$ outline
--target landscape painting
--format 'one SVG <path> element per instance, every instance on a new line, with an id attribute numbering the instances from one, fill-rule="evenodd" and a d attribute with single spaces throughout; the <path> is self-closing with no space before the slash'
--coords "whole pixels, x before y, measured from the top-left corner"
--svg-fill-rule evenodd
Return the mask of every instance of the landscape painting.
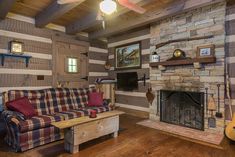
<path id="1" fill-rule="evenodd" d="M 140 43 L 134 43 L 129 45 L 118 47 L 115 50 L 116 67 L 114 68 L 118 69 L 122 69 L 139 68 L 141 67 L 141 58 Z"/>

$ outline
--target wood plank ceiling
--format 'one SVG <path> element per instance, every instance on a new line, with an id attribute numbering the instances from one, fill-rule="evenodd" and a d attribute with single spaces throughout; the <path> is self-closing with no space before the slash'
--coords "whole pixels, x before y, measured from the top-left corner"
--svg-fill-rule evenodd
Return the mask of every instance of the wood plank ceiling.
<path id="1" fill-rule="evenodd" d="M 220 2 L 225 0 L 197 0 L 199 1 L 191 0 L 129 0 L 136 3 L 140 6 L 142 6 L 147 10 L 145 14 L 141 15 L 118 5 L 118 9 L 117 12 L 110 16 L 106 16 L 106 22 L 107 26 L 106 29 L 102 29 L 101 21 L 97 21 L 96 17 L 100 0 L 81 0 L 81 3 L 76 3 L 61 5 L 57 4 L 56 0 L 2 0 L 0 4 L 0 8 L 4 8 L 3 5 L 7 3 L 8 7 L 3 10 L 5 11 L 0 12 L 0 18 L 3 19 L 7 11 L 18 14 L 34 18 L 36 19 L 36 27 L 43 27 L 49 23 L 52 23 L 66 27 L 66 32 L 70 34 L 74 34 L 83 31 L 88 33 L 93 38 L 108 37 L 131 29 L 135 29 L 138 27 L 142 27 L 162 18 L 180 13 L 186 11 L 207 5 Z"/>

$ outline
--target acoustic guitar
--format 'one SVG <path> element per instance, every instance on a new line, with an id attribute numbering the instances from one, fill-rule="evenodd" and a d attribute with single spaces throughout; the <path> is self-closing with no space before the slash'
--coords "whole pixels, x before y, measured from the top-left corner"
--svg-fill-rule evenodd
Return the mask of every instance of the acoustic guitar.
<path id="1" fill-rule="evenodd" d="M 225 130 L 225 134 L 230 140 L 235 141 L 235 114 L 233 114 L 232 107 L 232 105 L 230 93 L 230 84 L 228 72 L 228 64 L 226 64 L 226 89 L 227 97 L 229 101 L 229 106 L 230 116 L 232 117 L 232 121 L 226 126 Z"/>
<path id="2" fill-rule="evenodd" d="M 235 141 L 235 114 L 234 114 L 231 122 L 227 125 L 225 130 L 225 134 L 230 140 Z"/>

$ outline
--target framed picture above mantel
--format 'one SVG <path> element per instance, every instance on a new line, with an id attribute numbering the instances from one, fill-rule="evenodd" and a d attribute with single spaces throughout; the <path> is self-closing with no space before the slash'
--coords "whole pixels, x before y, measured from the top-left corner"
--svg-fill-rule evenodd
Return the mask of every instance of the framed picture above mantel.
<path id="1" fill-rule="evenodd" d="M 120 46 L 115 48 L 115 70 L 119 70 L 132 69 L 141 68 L 141 46 L 140 42 L 134 42 L 136 43 L 132 43 L 125 45 Z"/>
<path id="2" fill-rule="evenodd" d="M 198 58 L 213 57 L 214 57 L 215 49 L 215 45 L 211 44 L 209 45 L 198 46 L 197 49 L 196 57 Z"/>

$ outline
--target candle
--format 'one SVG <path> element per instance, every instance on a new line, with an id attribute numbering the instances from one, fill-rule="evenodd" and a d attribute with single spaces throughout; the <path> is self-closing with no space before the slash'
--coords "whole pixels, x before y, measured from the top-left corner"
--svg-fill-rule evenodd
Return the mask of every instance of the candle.
<path id="1" fill-rule="evenodd" d="M 95 110 L 91 110 L 90 113 L 90 118 L 96 118 L 97 117 L 96 112 Z"/>

